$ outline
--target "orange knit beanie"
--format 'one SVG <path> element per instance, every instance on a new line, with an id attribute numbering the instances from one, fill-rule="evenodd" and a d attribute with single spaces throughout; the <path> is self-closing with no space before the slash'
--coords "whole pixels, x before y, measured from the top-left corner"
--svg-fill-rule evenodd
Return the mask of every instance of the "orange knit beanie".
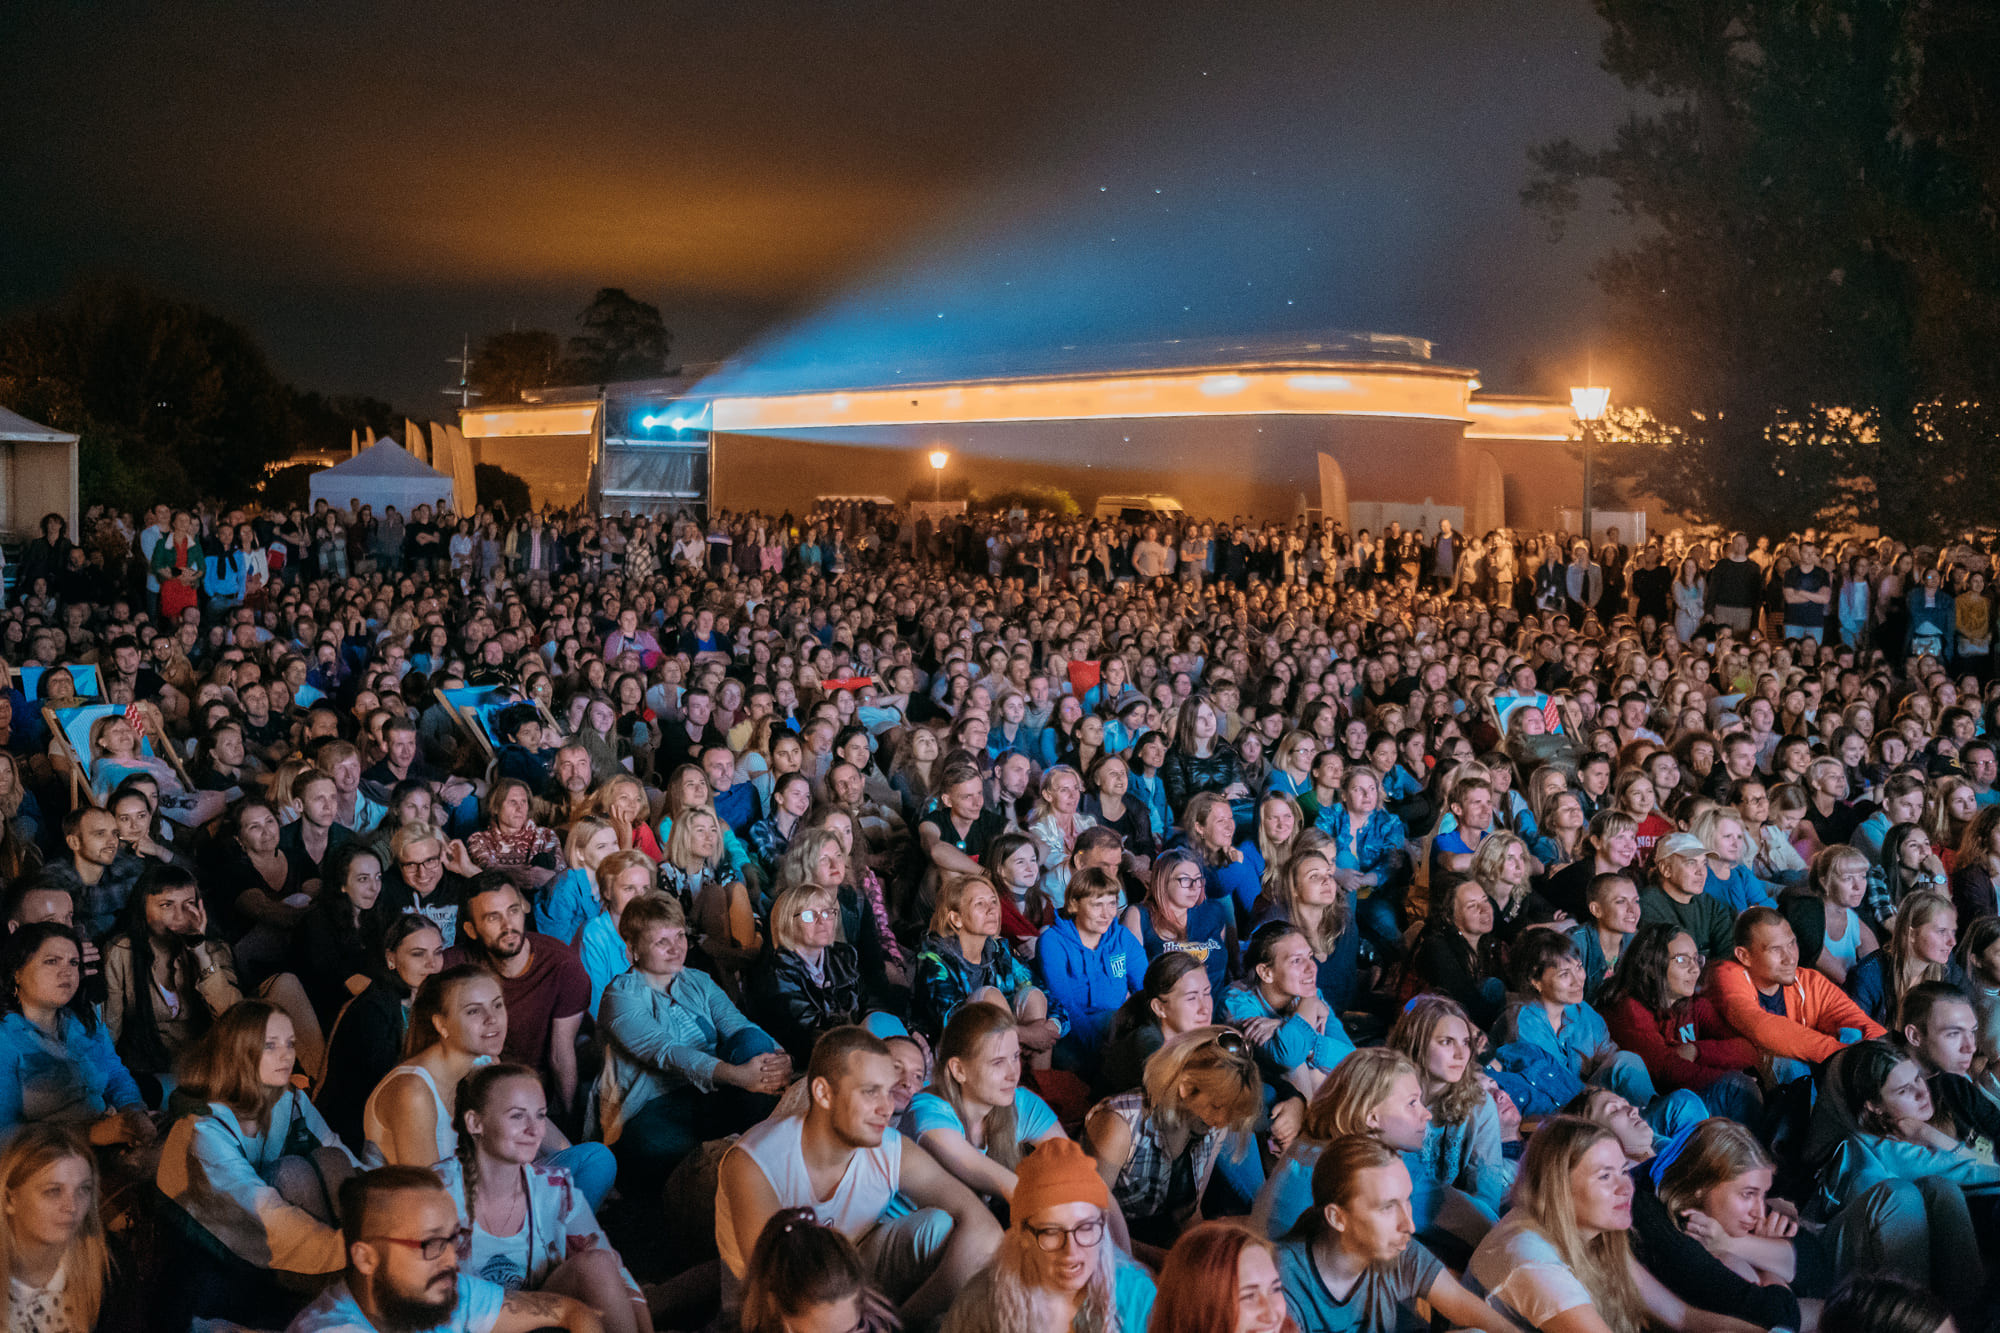
<path id="1" fill-rule="evenodd" d="M 1017 1184 L 1010 1205 L 1010 1217 L 1018 1224 L 1047 1208 L 1082 1202 L 1109 1211 L 1109 1195 L 1094 1163 L 1078 1143 L 1063 1137 L 1043 1141 L 1020 1162 L 1017 1171 Z"/>

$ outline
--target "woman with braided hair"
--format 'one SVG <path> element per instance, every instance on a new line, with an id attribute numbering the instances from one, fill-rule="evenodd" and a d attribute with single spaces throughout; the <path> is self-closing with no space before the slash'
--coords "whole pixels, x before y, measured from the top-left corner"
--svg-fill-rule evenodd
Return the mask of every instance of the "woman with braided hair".
<path id="1" fill-rule="evenodd" d="M 598 1312 L 607 1333 L 652 1333 L 651 1316 L 646 1301 L 597 1222 L 590 1205 L 567 1171 L 536 1159 L 548 1131 L 547 1103 L 538 1074 L 523 1065 L 496 1063 L 477 1067 L 457 1085 L 455 1120 L 457 1140 L 456 1154 L 434 1167 L 460 1211 L 459 1262 L 465 1270 L 510 1290 L 550 1291 L 583 1301 Z"/>

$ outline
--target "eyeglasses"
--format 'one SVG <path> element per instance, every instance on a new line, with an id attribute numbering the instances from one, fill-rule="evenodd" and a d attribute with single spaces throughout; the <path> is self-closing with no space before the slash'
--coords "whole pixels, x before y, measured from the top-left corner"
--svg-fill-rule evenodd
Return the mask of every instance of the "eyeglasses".
<path id="1" fill-rule="evenodd" d="M 836 915 L 833 911 L 822 909 L 804 909 L 794 914 L 795 918 L 804 924 L 811 925 L 823 921 L 831 921 L 836 919 Z"/>
<path id="2" fill-rule="evenodd" d="M 1179 887 L 1192 887 L 1205 884 L 1205 878 L 1197 874 L 1176 874 L 1173 878 L 1174 884 Z"/>
<path id="3" fill-rule="evenodd" d="M 1701 955 L 1692 953 L 1674 953 L 1669 956 L 1669 961 L 1672 965 L 1681 966 L 1699 963 Z"/>
<path id="4" fill-rule="evenodd" d="M 461 1247 L 471 1234 L 467 1229 L 461 1228 L 446 1236 L 416 1239 L 386 1236 L 363 1237 L 371 1243 L 385 1243 L 403 1246 L 416 1250 L 424 1260 L 431 1261 L 438 1259 L 448 1246 L 455 1250 Z"/>
<path id="5" fill-rule="evenodd" d="M 405 872 L 425 873 L 442 865 L 442 854 L 418 860 L 407 860 L 399 863 L 399 867 Z"/>
<path id="6" fill-rule="evenodd" d="M 1066 1242 L 1072 1238 L 1080 1248 L 1093 1248 L 1102 1240 L 1105 1228 L 1105 1221 L 1100 1217 L 1080 1223 L 1072 1228 L 1054 1227 L 1037 1228 L 1031 1227 L 1024 1228 L 1034 1237 L 1039 1248 L 1046 1252 L 1056 1252 L 1065 1248 Z"/>

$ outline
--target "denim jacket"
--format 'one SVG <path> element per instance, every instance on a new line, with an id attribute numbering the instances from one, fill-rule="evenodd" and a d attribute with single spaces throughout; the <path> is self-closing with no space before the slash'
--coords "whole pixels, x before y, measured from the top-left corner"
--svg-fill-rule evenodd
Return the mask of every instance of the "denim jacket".
<path id="1" fill-rule="evenodd" d="M 1379 807 L 1371 813 L 1359 831 L 1358 837 L 1354 836 L 1352 817 L 1344 805 L 1338 803 L 1321 809 L 1316 826 L 1334 839 L 1337 850 L 1337 868 L 1382 875 L 1386 886 L 1392 858 L 1406 849 L 1408 838 L 1403 821 L 1397 816 Z M 1351 839 L 1354 850 L 1348 851 Z"/>
<path id="2" fill-rule="evenodd" d="M 84 1125 L 113 1110 L 144 1106 L 140 1090 L 117 1054 L 109 1031 L 100 1023 L 87 1029 L 75 1013 L 62 1009 L 57 1016 L 58 1035 L 51 1040 L 18 1011 L 0 1018 L 0 1134 L 28 1122 L 58 1121 Z"/>

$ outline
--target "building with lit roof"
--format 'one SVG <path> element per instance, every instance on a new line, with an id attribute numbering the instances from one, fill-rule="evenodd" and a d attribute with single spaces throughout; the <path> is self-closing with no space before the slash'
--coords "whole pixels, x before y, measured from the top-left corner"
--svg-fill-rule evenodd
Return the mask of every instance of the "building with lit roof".
<path id="1" fill-rule="evenodd" d="M 1482 394 L 1476 370 L 1439 362 L 1425 339 L 1345 333 L 1303 340 L 1223 340 L 1059 349 L 1038 357 L 870 370 L 762 371 L 728 364 L 670 378 L 535 392 L 526 403 L 467 408 L 462 427 L 478 461 L 497 464 L 526 478 L 538 502 L 572 504 L 586 498 L 606 512 L 705 507 L 805 511 L 819 495 L 925 495 L 932 487 L 931 451 L 949 454 L 945 477 L 983 492 L 1029 483 L 1061 486 L 1088 510 L 1098 495 L 1155 492 L 1173 495 L 1193 515 L 1218 518 L 1325 513 L 1360 528 L 1450 518 L 1476 532 L 1499 526 L 1558 527 L 1581 499 L 1582 469 L 1572 447 L 1578 428 L 1567 402 Z M 1619 506 L 1607 486 L 1596 499 L 1613 523 Z"/>

